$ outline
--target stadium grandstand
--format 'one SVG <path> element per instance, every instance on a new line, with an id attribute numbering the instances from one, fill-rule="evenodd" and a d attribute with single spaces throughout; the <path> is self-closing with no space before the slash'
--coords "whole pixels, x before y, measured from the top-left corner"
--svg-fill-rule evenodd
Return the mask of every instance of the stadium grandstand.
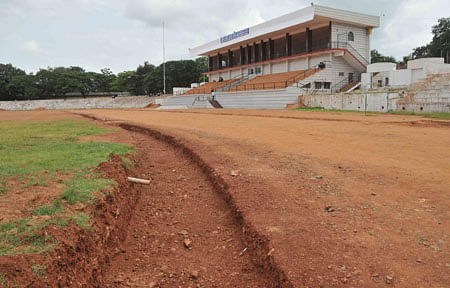
<path id="1" fill-rule="evenodd" d="M 311 4 L 313 5 L 243 30 L 238 31 L 197 47 L 190 49 L 191 56 L 204 56 L 209 58 L 209 68 L 203 73 L 209 77 L 209 82 L 192 89 L 173 99 L 177 106 L 195 107 L 196 99 L 207 99 L 198 96 L 211 95 L 213 89 L 218 102 L 233 103 L 226 97 L 247 96 L 249 102 L 264 101 L 251 107 L 273 108 L 263 103 L 272 97 L 280 99 L 294 99 L 290 97 L 279 97 L 285 94 L 296 94 L 335 93 L 347 88 L 355 89 L 360 84 L 361 74 L 365 73 L 370 61 L 370 38 L 373 29 L 379 27 L 380 17 Z M 168 98 L 167 105 L 171 105 L 172 101 Z M 179 98 L 187 96 L 192 97 L 188 99 Z M 276 107 L 282 105 L 277 102 Z"/>

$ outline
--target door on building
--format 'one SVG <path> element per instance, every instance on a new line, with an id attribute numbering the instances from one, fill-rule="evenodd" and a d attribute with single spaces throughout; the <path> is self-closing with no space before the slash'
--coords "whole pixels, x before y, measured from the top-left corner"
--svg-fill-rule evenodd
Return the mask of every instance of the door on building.
<path id="1" fill-rule="evenodd" d="M 351 83 L 355 80 L 352 78 L 354 78 L 354 74 L 352 73 L 348 73 L 348 82 Z"/>

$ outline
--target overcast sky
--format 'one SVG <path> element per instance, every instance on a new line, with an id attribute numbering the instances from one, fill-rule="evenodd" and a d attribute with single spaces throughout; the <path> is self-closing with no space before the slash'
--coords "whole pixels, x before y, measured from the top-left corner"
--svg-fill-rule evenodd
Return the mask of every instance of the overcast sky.
<path id="1" fill-rule="evenodd" d="M 110 68 L 116 73 L 126 70 L 132 70 L 146 61 L 158 66 L 162 61 L 162 21 L 166 22 L 166 51 L 168 59 L 189 59 L 188 49 L 241 29 L 245 28 L 310 5 L 311 0 L 225 0 L 219 1 L 201 0 L 0 0 L 0 63 L 10 63 L 29 72 L 35 72 L 40 68 L 60 66 L 80 66 L 90 71 L 97 71 L 106 67 Z M 450 16 L 449 0 L 321 0 L 317 0 L 313 3 L 381 16 L 381 27 L 375 30 L 372 39 L 372 49 L 376 49 L 385 54 L 395 56 L 398 60 L 410 53 L 413 48 L 427 43 L 432 39 L 431 26 L 437 23 L 437 19 Z"/>

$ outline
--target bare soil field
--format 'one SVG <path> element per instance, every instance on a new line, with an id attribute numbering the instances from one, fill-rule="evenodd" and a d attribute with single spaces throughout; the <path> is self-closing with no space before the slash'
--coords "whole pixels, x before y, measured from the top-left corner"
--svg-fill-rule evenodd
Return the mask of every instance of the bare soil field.
<path id="1" fill-rule="evenodd" d="M 118 226 L 123 229 L 118 248 L 106 253 L 111 256 L 101 264 L 102 276 L 96 282 L 108 287 L 404 287 L 448 287 L 450 282 L 449 232 L 450 228 L 450 122 L 431 120 L 412 116 L 290 111 L 253 111 L 213 110 L 159 111 L 143 110 L 119 110 L 0 112 L 0 120 L 24 119 L 28 120 L 91 117 L 99 123 L 122 127 L 119 138 L 135 144 L 139 157 L 138 176 L 152 179 L 151 186 L 140 188 L 136 204 L 129 212 L 130 220 Z"/>

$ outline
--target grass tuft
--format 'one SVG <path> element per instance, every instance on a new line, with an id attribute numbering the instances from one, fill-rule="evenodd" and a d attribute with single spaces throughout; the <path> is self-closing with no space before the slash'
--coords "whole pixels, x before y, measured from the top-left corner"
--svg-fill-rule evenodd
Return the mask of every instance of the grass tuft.
<path id="1" fill-rule="evenodd" d="M 55 200 L 52 205 L 43 206 L 38 208 L 34 210 L 34 215 L 47 215 L 51 216 L 60 213 L 62 213 L 64 209 L 63 208 L 60 200 L 58 199 L 59 200 Z"/>
<path id="2" fill-rule="evenodd" d="M 112 188 L 117 185 L 115 181 L 110 179 L 104 179 L 100 178 L 97 174 L 91 175 L 80 173 L 75 176 L 72 180 L 66 182 L 67 189 L 63 192 L 62 197 L 67 203 L 72 205 L 81 202 L 90 202 L 103 190 L 107 190 Z"/>
<path id="3" fill-rule="evenodd" d="M 41 265 L 37 264 L 32 266 L 32 270 L 33 274 L 34 274 L 39 278 L 43 278 L 46 274 L 47 266 L 45 265 Z"/>
<path id="4" fill-rule="evenodd" d="M 80 213 L 76 215 L 73 215 L 72 217 L 72 221 L 76 224 L 83 229 L 89 229 L 92 227 L 90 223 L 90 216 L 84 213 Z"/>

